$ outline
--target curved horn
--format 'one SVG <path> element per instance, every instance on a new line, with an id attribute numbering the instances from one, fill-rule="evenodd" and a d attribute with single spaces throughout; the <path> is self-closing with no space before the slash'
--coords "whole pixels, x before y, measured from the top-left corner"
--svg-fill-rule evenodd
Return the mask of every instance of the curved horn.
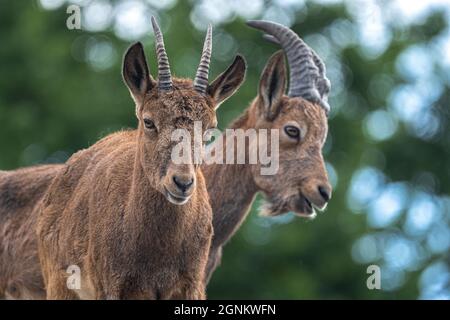
<path id="1" fill-rule="evenodd" d="M 154 31 L 155 37 L 155 43 L 157 56 L 158 66 L 158 86 L 160 90 L 170 90 L 172 87 L 172 79 L 171 75 L 169 62 L 167 54 L 165 50 L 164 42 L 162 33 L 156 20 L 153 15 L 151 18 L 152 26 Z"/>
<path id="2" fill-rule="evenodd" d="M 290 29 L 277 23 L 266 21 L 257 21 L 253 20 L 246 23 L 250 26 L 262 30 L 268 34 L 263 37 L 270 41 L 281 45 L 286 54 L 290 68 L 290 78 L 289 91 L 288 95 L 292 97 L 302 97 L 310 101 L 318 103 L 328 112 L 330 108 L 327 101 L 327 96 L 330 89 L 330 83 L 325 74 L 325 67 L 322 61 L 312 49 L 308 47 L 298 35 Z"/>
<path id="3" fill-rule="evenodd" d="M 330 91 L 331 87 L 331 83 L 330 81 L 326 76 L 326 68 L 324 63 L 323 62 L 314 50 L 310 48 L 313 57 L 313 61 L 319 70 L 319 73 L 320 77 L 318 78 L 316 83 L 317 87 L 322 99 L 322 104 L 328 112 L 330 110 L 330 106 L 328 104 L 328 95 Z"/>
<path id="4" fill-rule="evenodd" d="M 207 31 L 206 37 L 205 37 L 203 49 L 201 58 L 200 63 L 198 67 L 194 81 L 194 87 L 197 92 L 201 93 L 205 93 L 208 86 L 208 82 L 209 66 L 211 58 L 212 50 L 212 27 L 213 26 L 209 25 Z"/>

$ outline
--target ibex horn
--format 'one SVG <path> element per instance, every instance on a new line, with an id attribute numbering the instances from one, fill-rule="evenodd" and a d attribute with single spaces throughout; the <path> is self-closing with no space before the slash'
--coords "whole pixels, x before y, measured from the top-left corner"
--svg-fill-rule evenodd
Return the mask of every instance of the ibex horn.
<path id="1" fill-rule="evenodd" d="M 172 87 L 172 80 L 169 62 L 167 54 L 165 49 L 163 37 L 159 25 L 153 15 L 151 19 L 153 30 L 154 29 L 156 50 L 158 63 L 158 88 L 161 90 L 170 90 Z"/>
<path id="2" fill-rule="evenodd" d="M 207 31 L 205 39 L 202 53 L 200 63 L 198 67 L 194 81 L 194 87 L 197 92 L 205 94 L 208 86 L 208 81 L 209 67 L 211 58 L 212 50 L 212 27 L 213 26 L 209 25 Z"/>
<path id="3" fill-rule="evenodd" d="M 289 91 L 288 95 L 291 97 L 302 97 L 312 102 L 320 104 L 328 114 L 330 108 L 328 101 L 328 94 L 330 90 L 330 82 L 325 74 L 326 70 L 323 62 L 313 50 L 308 46 L 304 42 L 297 34 L 290 29 L 280 24 L 272 22 L 259 20 L 247 21 L 248 25 L 268 33 L 264 36 L 267 40 L 280 44 L 286 54 L 290 68 L 290 78 Z"/>

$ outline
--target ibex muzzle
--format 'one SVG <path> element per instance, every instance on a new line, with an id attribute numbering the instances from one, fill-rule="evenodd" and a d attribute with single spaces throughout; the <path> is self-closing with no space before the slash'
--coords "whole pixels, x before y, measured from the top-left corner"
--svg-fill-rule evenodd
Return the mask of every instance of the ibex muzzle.
<path id="1" fill-rule="evenodd" d="M 177 205 L 181 205 L 186 203 L 192 195 L 196 185 L 196 178 L 194 165 L 190 164 L 178 165 L 171 164 L 164 180 L 164 185 L 167 199 L 172 203 Z"/>

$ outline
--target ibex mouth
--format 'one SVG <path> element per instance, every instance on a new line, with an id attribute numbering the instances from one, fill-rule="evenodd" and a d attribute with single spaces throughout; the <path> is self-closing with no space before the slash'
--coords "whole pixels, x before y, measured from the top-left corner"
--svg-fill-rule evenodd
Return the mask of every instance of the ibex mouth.
<path id="1" fill-rule="evenodd" d="M 309 202 L 309 199 L 305 197 L 304 196 L 304 201 L 306 205 L 306 209 L 310 212 L 313 212 L 314 209 L 312 204 L 310 200 Z"/>
<path id="2" fill-rule="evenodd" d="M 301 193 L 292 196 L 287 199 L 282 199 L 284 198 L 274 196 L 266 198 L 262 205 L 260 210 L 260 214 L 264 216 L 275 216 L 283 214 L 288 212 L 292 212 L 296 215 L 303 218 L 312 219 L 316 218 L 316 213 L 315 209 L 317 206 L 305 196 Z"/>
<path id="3" fill-rule="evenodd" d="M 295 211 L 295 213 L 299 216 L 309 218 L 314 218 L 316 215 L 315 209 L 315 205 L 306 197 L 302 195 L 301 195 L 296 206 L 297 207 Z"/>
<path id="4" fill-rule="evenodd" d="M 188 196 L 184 197 L 175 195 L 172 193 L 166 188 L 165 189 L 165 195 L 169 202 L 176 205 L 182 205 L 188 202 L 190 198 L 190 196 Z"/>
<path id="5" fill-rule="evenodd" d="M 327 205 L 327 203 L 321 203 L 319 204 L 314 202 L 303 196 L 305 199 L 308 205 L 308 207 L 312 208 L 313 210 L 315 209 L 322 212 L 323 211 L 326 209 Z"/>

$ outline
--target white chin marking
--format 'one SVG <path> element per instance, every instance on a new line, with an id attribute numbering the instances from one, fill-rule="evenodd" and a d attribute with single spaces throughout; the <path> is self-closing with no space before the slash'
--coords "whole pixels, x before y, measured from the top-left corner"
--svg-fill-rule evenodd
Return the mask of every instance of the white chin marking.
<path id="1" fill-rule="evenodd" d="M 321 212 L 325 211 L 327 207 L 327 204 L 329 203 L 325 203 L 322 207 L 320 207 L 313 205 L 314 208 Z"/>
<path id="2" fill-rule="evenodd" d="M 264 200 L 263 199 L 260 207 L 259 210 L 259 215 L 262 216 L 268 216 L 266 217 L 272 216 L 276 216 L 276 215 L 280 214 L 280 212 L 274 208 L 273 204 L 268 201 Z"/>
<path id="3" fill-rule="evenodd" d="M 182 205 L 188 202 L 190 198 L 191 197 L 182 198 L 184 199 L 178 198 L 176 198 L 172 196 L 168 191 L 167 193 L 167 199 L 173 204 L 178 205 Z"/>
<path id="4" fill-rule="evenodd" d="M 312 220 L 312 219 L 316 218 L 317 214 L 314 208 L 312 209 L 312 213 L 306 213 L 308 214 L 302 213 L 296 213 L 296 215 L 301 217 L 304 218 Z"/>

